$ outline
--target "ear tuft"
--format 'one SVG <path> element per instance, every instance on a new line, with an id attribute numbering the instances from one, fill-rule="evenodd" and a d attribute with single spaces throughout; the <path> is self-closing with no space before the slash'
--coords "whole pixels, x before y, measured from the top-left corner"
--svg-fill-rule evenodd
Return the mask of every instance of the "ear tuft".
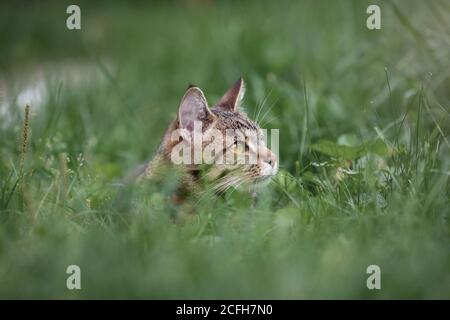
<path id="1" fill-rule="evenodd" d="M 232 111 L 235 112 L 237 111 L 244 96 L 245 90 L 244 82 L 242 77 L 241 76 L 234 84 L 223 96 L 219 101 L 216 106 L 224 108 Z"/>
<path id="2" fill-rule="evenodd" d="M 179 107 L 178 116 L 180 127 L 188 130 L 192 132 L 194 129 L 194 122 L 204 120 L 212 114 L 208 107 L 206 99 L 201 89 L 195 86 L 190 86 L 186 91 L 182 99 Z"/>

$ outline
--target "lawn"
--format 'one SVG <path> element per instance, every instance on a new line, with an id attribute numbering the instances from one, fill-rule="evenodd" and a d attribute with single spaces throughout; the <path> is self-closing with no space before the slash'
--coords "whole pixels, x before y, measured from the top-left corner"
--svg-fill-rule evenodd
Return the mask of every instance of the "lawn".
<path id="1" fill-rule="evenodd" d="M 10 1 L 0 3 L 0 298 L 243 298 L 260 299 L 361 298 L 365 299 L 402 298 L 450 298 L 450 4 L 446 1 L 210 1 L 127 3 L 116 1 L 80 1 L 82 30 L 67 30 L 66 25 L 68 1 L 17 3 Z M 248 192 L 230 191 L 222 197 L 206 196 L 179 206 L 168 200 L 176 185 L 176 177 L 169 175 L 165 180 L 125 188 L 119 180 L 133 168 L 152 158 L 189 82 L 201 87 L 212 105 L 240 75 L 247 83 L 245 106 L 249 115 L 263 114 L 262 127 L 280 129 L 280 171 L 268 187 L 262 190 L 254 207 Z M 369 30 L 366 26 L 368 4 L 378 4 L 381 9 L 381 30 Z M 81 290 L 69 290 L 66 285 L 68 265 L 78 265 L 81 270 Z M 380 266 L 381 289 L 369 290 L 366 284 L 370 264 Z"/>

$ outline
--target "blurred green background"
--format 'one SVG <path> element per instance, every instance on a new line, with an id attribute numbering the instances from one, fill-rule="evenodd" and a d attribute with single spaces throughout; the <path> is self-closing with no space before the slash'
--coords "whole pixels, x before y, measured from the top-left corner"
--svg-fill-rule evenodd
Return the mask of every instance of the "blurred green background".
<path id="1" fill-rule="evenodd" d="M 446 1 L 160 1 L 156 2 L 80 1 L 82 30 L 67 30 L 66 25 L 68 1 L 2 2 L 0 6 L 0 298 L 8 298 L 364 298 L 450 298 L 450 155 L 449 151 L 450 51 L 450 4 Z M 212 105 L 240 75 L 247 83 L 245 106 L 250 117 L 262 109 L 264 128 L 280 128 L 280 173 L 262 193 L 253 209 L 247 193 L 230 192 L 222 198 L 206 196 L 178 208 L 167 200 L 175 187 L 175 177 L 125 190 L 118 182 L 122 176 L 152 156 L 169 122 L 174 118 L 182 95 L 189 82 L 201 87 Z M 66 289 L 67 265 L 80 265 L 82 291 Z M 366 289 L 366 268 L 373 263 L 381 268 L 381 290 Z M 367 30 L 368 4 L 378 4 L 381 9 L 381 30 Z M 23 148 L 25 103 L 31 106 L 28 144 Z"/>

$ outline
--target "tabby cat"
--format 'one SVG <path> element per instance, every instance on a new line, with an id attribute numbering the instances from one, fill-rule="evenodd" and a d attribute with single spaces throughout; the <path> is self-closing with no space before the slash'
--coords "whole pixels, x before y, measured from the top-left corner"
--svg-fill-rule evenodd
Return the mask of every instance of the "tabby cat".
<path id="1" fill-rule="evenodd" d="M 149 163 L 141 167 L 138 176 L 138 180 L 157 179 L 164 175 L 164 169 L 181 171 L 180 189 L 182 194 L 198 192 L 201 188 L 201 182 L 205 179 L 213 185 L 213 190 L 219 193 L 223 192 L 230 188 L 247 187 L 253 187 L 266 184 L 278 171 L 278 161 L 276 156 L 265 144 L 263 134 L 257 124 L 248 118 L 241 105 L 244 94 L 244 82 L 241 78 L 226 92 L 216 105 L 210 108 L 201 89 L 196 86 L 189 86 L 181 100 L 177 118 L 170 124 L 154 157 Z M 225 139 L 219 141 L 219 151 L 212 155 L 212 161 L 206 166 L 191 162 L 179 164 L 174 164 L 174 153 L 178 152 L 182 143 L 188 147 L 187 152 L 193 153 L 192 135 L 195 134 L 196 126 L 201 127 L 199 131 L 203 137 L 207 137 L 209 132 L 221 133 Z M 203 139 L 200 145 L 201 151 L 205 151 L 210 139 Z M 223 157 L 219 159 L 218 154 L 225 155 L 225 162 Z M 236 159 L 247 159 L 243 162 Z M 255 161 L 247 161 L 252 158 Z M 254 138 L 249 140 L 249 136 Z"/>

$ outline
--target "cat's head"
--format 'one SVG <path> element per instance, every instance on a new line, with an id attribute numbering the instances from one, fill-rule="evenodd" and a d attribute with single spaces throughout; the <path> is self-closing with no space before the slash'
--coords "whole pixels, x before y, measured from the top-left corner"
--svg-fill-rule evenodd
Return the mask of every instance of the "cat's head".
<path id="1" fill-rule="evenodd" d="M 190 155 L 191 163 L 185 164 L 192 171 L 198 170 L 202 163 L 208 163 L 206 174 L 207 179 L 214 182 L 218 190 L 225 190 L 231 187 L 258 185 L 268 181 L 278 172 L 278 160 L 276 156 L 267 146 L 261 128 L 246 115 L 241 104 L 244 94 L 244 83 L 241 77 L 213 107 L 209 108 L 207 101 L 201 89 L 195 86 L 190 86 L 185 93 L 179 106 L 178 115 L 174 128 L 170 135 L 170 143 L 171 159 L 180 156 L 180 151 Z"/>

